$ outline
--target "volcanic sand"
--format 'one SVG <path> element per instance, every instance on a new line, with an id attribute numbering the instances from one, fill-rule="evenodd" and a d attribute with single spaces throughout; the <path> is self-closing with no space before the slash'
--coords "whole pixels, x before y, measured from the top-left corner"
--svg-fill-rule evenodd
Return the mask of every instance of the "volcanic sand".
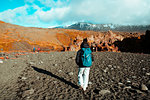
<path id="1" fill-rule="evenodd" d="M 49 53 L 25 53 L 22 55 L 15 56 L 14 57 L 15 53 L 8 54 L 9 59 L 1 60 L 4 62 L 0 64 L 0 100 L 50 100 L 61 99 L 65 100 L 88 99 L 94 100 L 111 99 L 113 100 L 118 99 L 124 100 L 125 99 L 131 99 L 129 100 L 136 99 L 140 100 L 143 99 L 150 99 L 150 59 L 150 54 L 142 54 L 124 53 L 102 52 L 93 52 L 94 58 L 94 62 L 92 68 L 91 66 L 89 81 L 89 85 L 85 93 L 78 89 L 77 78 L 78 71 L 78 67 L 75 62 L 76 52 L 51 52 Z M 144 84 L 149 90 L 141 90 L 141 84 Z"/>

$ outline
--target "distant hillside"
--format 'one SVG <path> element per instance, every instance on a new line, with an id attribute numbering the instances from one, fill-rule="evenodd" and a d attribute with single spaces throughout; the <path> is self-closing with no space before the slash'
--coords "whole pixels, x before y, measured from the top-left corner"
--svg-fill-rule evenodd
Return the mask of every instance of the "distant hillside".
<path id="1" fill-rule="evenodd" d="M 11 23 L 6 23 L 2 21 L 0 21 L 0 52 L 3 51 L 14 51 L 18 50 L 25 51 L 31 51 L 33 48 L 34 46 L 35 48 L 39 47 L 44 51 L 61 51 L 68 47 L 73 43 L 74 39 L 76 39 L 77 36 L 82 37 L 87 37 L 88 32 L 87 31 L 83 31 L 67 29 L 55 29 L 43 28 L 29 27 L 25 27 L 17 25 L 9 24 Z M 91 32 L 89 33 L 93 33 L 95 32 Z"/>
<path id="2" fill-rule="evenodd" d="M 78 22 L 80 23 L 76 23 L 69 26 L 63 26 L 65 27 L 60 26 L 62 27 L 56 27 L 58 28 L 73 29 L 81 30 L 85 30 L 100 31 L 109 31 L 110 30 L 115 31 L 130 32 L 145 32 L 146 30 L 150 30 L 150 25 L 124 25 L 110 24 L 95 24 L 83 22 Z"/>
<path id="3" fill-rule="evenodd" d="M 0 52 L 3 51 L 32 51 L 35 46 L 36 50 L 39 46 L 43 52 L 48 51 L 76 51 L 80 49 L 80 46 L 84 38 L 87 38 L 92 50 L 95 51 L 104 51 L 121 52 L 119 51 L 128 52 L 150 52 L 148 48 L 149 46 L 149 37 L 150 32 L 148 30 L 146 35 L 144 34 L 145 32 L 140 33 L 140 31 L 146 31 L 144 30 L 150 26 L 118 26 L 110 24 L 105 25 L 96 24 L 98 25 L 87 23 L 79 23 L 69 26 L 63 27 L 66 29 L 54 28 L 51 29 L 47 28 L 25 27 L 11 24 L 0 21 Z M 127 32 L 132 30 L 137 31 L 139 32 Z M 126 30 L 125 32 L 121 32 L 121 31 Z M 101 31 L 105 31 L 106 32 L 99 32 Z M 108 30 L 113 30 L 111 31 L 107 31 Z M 91 31 L 86 31 L 89 30 Z M 144 47 L 142 46 L 145 45 Z"/>

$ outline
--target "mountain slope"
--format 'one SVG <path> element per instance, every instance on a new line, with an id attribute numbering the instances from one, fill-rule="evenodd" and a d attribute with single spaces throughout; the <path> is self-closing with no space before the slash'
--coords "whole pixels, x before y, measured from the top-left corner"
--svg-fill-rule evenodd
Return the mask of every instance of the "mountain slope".
<path id="1" fill-rule="evenodd" d="M 132 32 L 144 32 L 149 29 L 150 29 L 150 25 L 123 25 L 109 24 L 96 24 L 81 22 L 77 23 L 76 23 L 69 26 L 64 26 L 63 28 L 67 29 L 71 29 L 84 30 L 100 31 L 110 31 L 108 30 L 117 31 Z M 61 26 L 60 28 L 62 28 Z"/>
<path id="2" fill-rule="evenodd" d="M 34 48 L 32 47 L 39 47 L 43 50 L 49 51 L 53 50 L 60 51 L 64 50 L 65 47 L 69 47 L 72 42 L 73 42 L 74 38 L 78 36 L 79 34 L 81 37 L 85 37 L 87 36 L 85 32 L 81 32 L 77 30 L 59 29 L 40 28 L 30 27 L 26 27 L 15 25 L 8 23 L 6 23 L 2 21 L 0 21 L 0 52 L 3 51 L 10 51 L 17 50 L 26 51 L 30 51 Z M 85 34 L 82 34 L 83 33 Z"/>
<path id="3" fill-rule="evenodd" d="M 149 42 L 147 42 L 146 44 L 147 39 L 145 37 L 140 35 L 144 35 L 145 32 L 142 33 L 138 32 L 131 33 L 129 32 L 122 32 L 108 31 L 102 32 L 98 31 L 82 31 L 87 29 L 90 30 L 100 30 L 102 31 L 102 29 L 108 30 L 113 29 L 118 29 L 115 27 L 121 27 L 121 26 L 115 26 L 111 24 L 105 25 L 96 25 L 88 23 L 80 23 L 65 27 L 66 29 L 58 28 L 51 29 L 47 28 L 41 28 L 25 27 L 11 24 L 0 21 L 0 52 L 3 51 L 32 51 L 35 46 L 36 50 L 39 46 L 40 47 L 42 51 L 76 51 L 80 49 L 80 43 L 81 45 L 83 38 L 87 38 L 89 43 L 91 47 L 94 51 L 108 51 L 117 52 L 121 51 L 132 52 L 142 52 L 144 51 L 142 46 L 143 46 L 146 42 L 145 48 L 147 48 Z M 143 30 L 135 27 L 131 27 L 131 29 L 140 30 L 138 29 Z M 122 31 L 127 29 L 128 28 L 122 27 Z M 84 30 L 74 30 L 79 28 Z M 147 34 L 149 34 L 150 32 L 148 31 L 147 30 Z M 132 44 L 129 44 L 131 40 Z M 72 29 L 67 29 L 68 28 L 74 28 Z M 148 37 L 149 39 L 149 35 L 146 35 Z M 131 49 L 126 49 L 127 47 Z M 132 48 L 134 47 L 139 47 L 137 48 Z"/>

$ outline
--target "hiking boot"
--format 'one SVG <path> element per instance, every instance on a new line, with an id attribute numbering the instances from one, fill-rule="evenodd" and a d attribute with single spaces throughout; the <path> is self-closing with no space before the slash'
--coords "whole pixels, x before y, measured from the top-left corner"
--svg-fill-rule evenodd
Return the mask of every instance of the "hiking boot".
<path id="1" fill-rule="evenodd" d="M 83 89 L 80 85 L 79 87 L 80 88 L 78 89 L 83 91 Z"/>

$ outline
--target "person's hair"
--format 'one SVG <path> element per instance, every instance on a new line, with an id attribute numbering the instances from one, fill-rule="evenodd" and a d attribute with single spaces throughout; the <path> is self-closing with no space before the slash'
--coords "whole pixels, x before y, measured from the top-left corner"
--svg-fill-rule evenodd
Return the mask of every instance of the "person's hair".
<path id="1" fill-rule="evenodd" d="M 84 38 L 83 40 L 84 44 L 86 42 L 87 43 L 88 42 L 87 38 Z"/>
<path id="2" fill-rule="evenodd" d="M 82 44 L 81 42 L 80 48 L 84 48 L 85 43 L 87 47 L 88 46 L 89 46 L 87 38 L 84 38 Z"/>

